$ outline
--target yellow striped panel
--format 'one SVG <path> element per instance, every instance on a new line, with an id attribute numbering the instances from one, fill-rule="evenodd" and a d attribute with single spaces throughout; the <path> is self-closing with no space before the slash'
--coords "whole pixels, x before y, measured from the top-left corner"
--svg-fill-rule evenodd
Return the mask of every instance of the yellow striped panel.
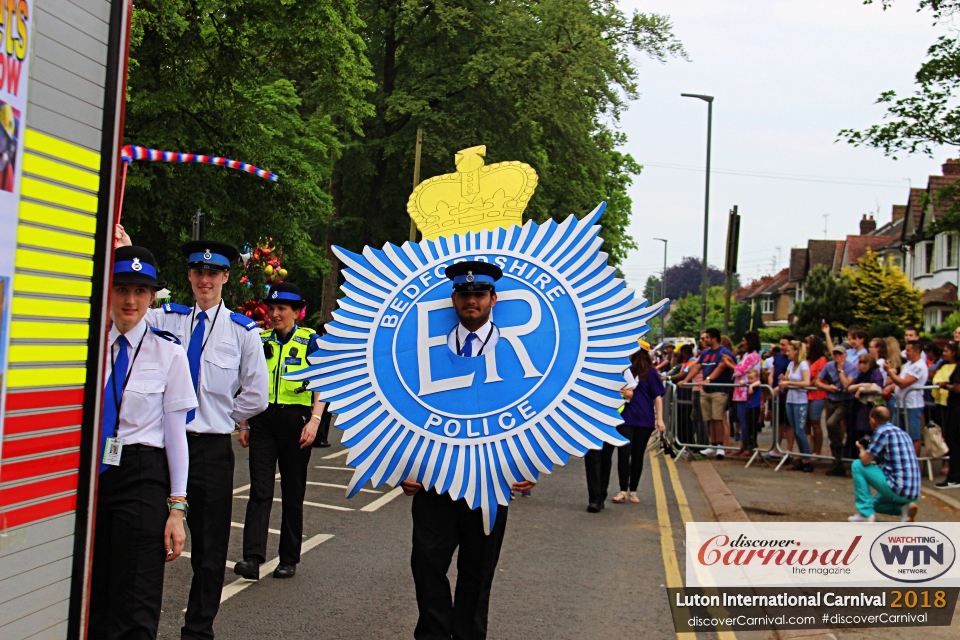
<path id="1" fill-rule="evenodd" d="M 90 317 L 90 304 L 84 303 L 57 301 L 23 298 L 14 296 L 12 306 L 13 315 L 58 318 L 56 317 L 87 319 Z"/>
<path id="2" fill-rule="evenodd" d="M 27 153 L 24 157 L 23 172 L 46 178 L 91 191 L 97 192 L 99 187 L 99 175 L 39 156 Z"/>
<path id="3" fill-rule="evenodd" d="M 53 156 L 93 170 L 100 171 L 100 155 L 94 152 L 75 145 L 32 130 L 28 128 L 25 133 L 24 144 L 27 149 Z"/>
<path id="4" fill-rule="evenodd" d="M 10 334 L 12 339 L 49 339 L 86 340 L 89 336 L 89 324 L 28 321 L 12 320 L 10 327 Z"/>
<path id="5" fill-rule="evenodd" d="M 91 277 L 93 273 L 93 260 L 52 254 L 26 249 L 16 249 L 15 264 L 16 268 L 48 271 L 80 276 Z"/>
<path id="6" fill-rule="evenodd" d="M 19 220 L 24 221 L 29 221 L 92 234 L 96 232 L 96 221 L 95 217 L 46 206 L 37 203 L 21 200 L 19 208 Z"/>
<path id="7" fill-rule="evenodd" d="M 22 196 L 39 200 L 95 214 L 97 210 L 97 196 L 77 191 L 66 187 L 62 187 L 23 176 L 21 183 L 21 192 Z"/>
<path id="8" fill-rule="evenodd" d="M 89 297 L 92 291 L 92 283 L 88 281 L 83 281 L 25 274 L 14 274 L 14 291 L 22 292 Z"/>
<path id="9" fill-rule="evenodd" d="M 37 345 L 11 345 L 9 352 L 9 362 L 14 363 L 45 362 L 85 362 L 87 357 L 87 345 L 47 345 L 43 346 Z"/>
<path id="10" fill-rule="evenodd" d="M 10 368 L 7 372 L 7 388 L 45 387 L 49 386 L 82 385 L 86 383 L 86 369 L 82 367 L 75 368 L 42 368 L 20 369 Z"/>
<path id="11" fill-rule="evenodd" d="M 86 254 L 92 256 L 94 252 L 95 243 L 93 238 L 79 236 L 62 232 L 21 225 L 18 229 L 18 244 L 27 245 Z"/>

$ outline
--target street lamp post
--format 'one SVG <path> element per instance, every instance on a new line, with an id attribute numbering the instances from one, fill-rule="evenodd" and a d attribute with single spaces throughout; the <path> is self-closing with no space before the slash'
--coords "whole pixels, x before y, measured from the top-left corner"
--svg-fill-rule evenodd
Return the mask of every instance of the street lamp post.
<path id="1" fill-rule="evenodd" d="M 704 214 L 704 228 L 703 251 L 702 276 L 701 315 L 700 330 L 702 334 L 706 327 L 708 279 L 708 267 L 707 262 L 710 179 L 711 144 L 712 130 L 712 103 L 715 97 L 705 95 L 684 93 L 680 96 L 695 98 L 705 101 L 708 105 L 708 120 L 706 166 L 706 180 Z"/>
<path id="2" fill-rule="evenodd" d="M 661 280 L 661 300 L 666 298 L 665 291 L 665 279 L 667 267 L 667 249 L 668 243 L 667 239 L 658 238 L 654 238 L 654 240 L 664 242 L 664 255 L 663 270 Z M 661 312 L 660 319 L 660 337 L 661 349 L 665 349 L 664 341 L 665 337 L 665 325 L 664 314 Z"/>

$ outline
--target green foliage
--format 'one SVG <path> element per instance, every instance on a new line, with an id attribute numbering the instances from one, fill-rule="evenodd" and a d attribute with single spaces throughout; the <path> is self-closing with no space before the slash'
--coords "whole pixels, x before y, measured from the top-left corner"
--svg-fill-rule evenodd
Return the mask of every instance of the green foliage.
<path id="1" fill-rule="evenodd" d="M 750 306 L 752 307 L 752 317 L 750 325 L 750 330 L 758 331 L 765 327 L 763 320 L 761 306 L 754 301 Z"/>
<path id="2" fill-rule="evenodd" d="M 826 319 L 834 333 L 838 336 L 845 335 L 847 327 L 856 322 L 853 301 L 850 290 L 851 285 L 850 276 L 846 272 L 835 277 L 823 265 L 818 265 L 811 269 L 804 284 L 805 300 L 797 303 L 794 309 L 794 320 L 792 327 L 794 335 L 821 335 L 821 322 Z"/>
<path id="3" fill-rule="evenodd" d="M 327 190 L 333 162 L 343 147 L 341 140 L 372 113 L 364 94 L 373 88 L 355 4 L 321 0 L 295 3 L 266 0 L 139 0 L 134 7 L 125 142 L 167 150 L 224 156 L 248 162 L 280 174 L 277 184 L 244 173 L 209 165 L 133 162 L 129 169 L 122 221 L 135 242 L 152 248 L 158 260 L 162 276 L 169 281 L 176 300 L 190 299 L 183 260 L 176 247 L 190 237 L 192 213 L 201 208 L 206 216 L 206 237 L 239 245 L 270 235 L 287 249 L 292 281 L 298 281 L 308 299 L 319 301 L 319 288 L 308 286 L 322 277 L 325 220 L 331 208 Z"/>
<path id="4" fill-rule="evenodd" d="M 789 325 L 764 328 L 759 330 L 760 341 L 763 343 L 770 343 L 777 344 L 782 336 L 789 333 L 793 333 Z"/>
<path id="5" fill-rule="evenodd" d="M 943 324 L 935 329 L 932 333 L 939 335 L 940 334 L 946 334 L 952 338 L 953 334 L 960 325 L 960 311 L 954 311 L 945 318 Z"/>
<path id="6" fill-rule="evenodd" d="M 670 319 L 666 325 L 666 332 L 668 336 L 673 337 L 681 336 L 688 337 L 699 337 L 701 309 L 701 295 L 691 293 L 677 301 L 673 306 L 670 312 Z M 708 289 L 706 327 L 715 327 L 722 330 L 723 325 L 725 298 L 725 287 L 715 286 Z M 731 318 L 735 320 L 740 306 L 748 306 L 732 303 L 731 308 Z"/>
<path id="7" fill-rule="evenodd" d="M 377 112 L 363 121 L 363 135 L 353 137 L 337 167 L 336 183 L 343 193 L 338 224 L 342 243 L 351 248 L 406 239 L 409 226 L 405 204 L 410 193 L 416 129 L 424 130 L 421 179 L 452 172 L 455 152 L 479 144 L 487 145 L 487 164 L 511 159 L 530 163 L 539 174 L 539 185 L 524 215 L 537 221 L 585 214 L 605 199 L 608 203 L 601 232 L 614 265 L 634 246 L 626 233 L 631 203 L 625 191 L 640 168 L 632 158 L 615 150 L 625 140 L 613 129 L 628 101 L 637 97 L 637 69 L 631 57 L 636 51 L 660 61 L 686 54 L 673 36 L 668 18 L 654 14 L 625 15 L 612 0 L 507 0 L 491 3 L 440 0 L 427 4 L 362 0 L 356 4 L 366 26 L 362 31 L 376 75 L 376 90 L 367 95 Z"/>
<path id="8" fill-rule="evenodd" d="M 904 330 L 900 325 L 894 322 L 874 318 L 867 329 L 871 337 L 893 337 L 902 342 L 904 339 Z"/>
<path id="9" fill-rule="evenodd" d="M 912 286 L 899 268 L 889 265 L 881 265 L 875 252 L 868 248 L 867 252 L 860 258 L 856 269 L 846 268 L 844 272 L 850 281 L 850 296 L 853 302 L 853 311 L 857 322 L 863 326 L 870 326 L 874 321 L 889 322 L 902 326 L 920 324 L 922 311 L 921 292 Z"/>
<path id="10" fill-rule="evenodd" d="M 735 344 L 741 341 L 744 333 L 750 330 L 751 312 L 749 304 L 732 304 L 731 309 L 731 338 Z"/>

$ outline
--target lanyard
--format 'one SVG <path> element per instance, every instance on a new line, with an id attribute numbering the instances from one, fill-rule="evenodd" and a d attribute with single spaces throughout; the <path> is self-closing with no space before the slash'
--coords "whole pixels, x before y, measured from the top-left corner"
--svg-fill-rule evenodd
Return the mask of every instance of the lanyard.
<path id="1" fill-rule="evenodd" d="M 300 328 L 295 323 L 293 328 L 287 337 L 286 342 L 279 341 L 276 329 L 273 330 L 270 339 L 279 345 L 279 350 L 276 370 L 274 373 L 275 378 L 274 381 L 275 387 L 274 394 L 275 402 L 279 404 L 279 386 L 281 375 L 281 367 L 284 367 L 284 355 L 283 350 L 292 340 L 296 331 Z"/>
<path id="2" fill-rule="evenodd" d="M 487 344 L 491 338 L 496 325 L 491 322 L 491 328 L 486 338 L 482 343 L 480 348 L 476 356 L 482 355 L 484 349 Z M 461 346 L 459 338 L 459 323 L 455 329 L 455 335 L 457 350 L 457 354 L 460 355 L 461 350 Z"/>
<path id="3" fill-rule="evenodd" d="M 201 346 L 201 355 L 212 334 L 223 302 L 222 301 L 217 306 L 217 310 L 211 323 L 211 327 L 209 332 L 207 332 L 204 340 Z M 197 316 L 196 307 L 191 318 L 190 336 L 194 329 L 194 325 Z"/>
<path id="4" fill-rule="evenodd" d="M 149 328 L 145 328 L 145 331 L 138 344 L 129 367 L 129 372 L 125 377 L 123 387 L 121 388 L 119 398 L 117 393 L 115 372 L 114 367 L 115 361 L 115 357 L 111 357 L 111 385 L 114 405 L 116 412 L 116 421 L 114 427 L 113 437 L 118 438 L 120 413 L 123 396 L 125 390 L 133 371 L 135 362 L 140 352 L 141 347 Z M 124 349 L 127 347 L 119 347 Z"/>

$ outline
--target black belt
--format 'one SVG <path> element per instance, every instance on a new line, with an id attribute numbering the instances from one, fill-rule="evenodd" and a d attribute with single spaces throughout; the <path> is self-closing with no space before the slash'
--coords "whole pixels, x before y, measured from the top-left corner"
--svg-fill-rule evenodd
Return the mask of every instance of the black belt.
<path id="1" fill-rule="evenodd" d="M 312 407 L 312 405 L 302 404 L 290 404 L 270 403 L 267 408 L 277 408 L 281 409 L 290 408 L 299 408 L 301 409 L 306 408 L 308 409 Z"/>
<path id="2" fill-rule="evenodd" d="M 161 451 L 164 449 L 161 447 L 156 447 L 148 445 L 137 443 L 133 443 L 131 444 L 123 444 L 123 450 L 145 451 Z"/>
<path id="3" fill-rule="evenodd" d="M 193 432 L 187 431 L 187 435 L 193 437 L 199 437 L 204 436 L 202 437 L 221 436 L 228 437 L 232 434 L 209 433 L 205 433 Z"/>

